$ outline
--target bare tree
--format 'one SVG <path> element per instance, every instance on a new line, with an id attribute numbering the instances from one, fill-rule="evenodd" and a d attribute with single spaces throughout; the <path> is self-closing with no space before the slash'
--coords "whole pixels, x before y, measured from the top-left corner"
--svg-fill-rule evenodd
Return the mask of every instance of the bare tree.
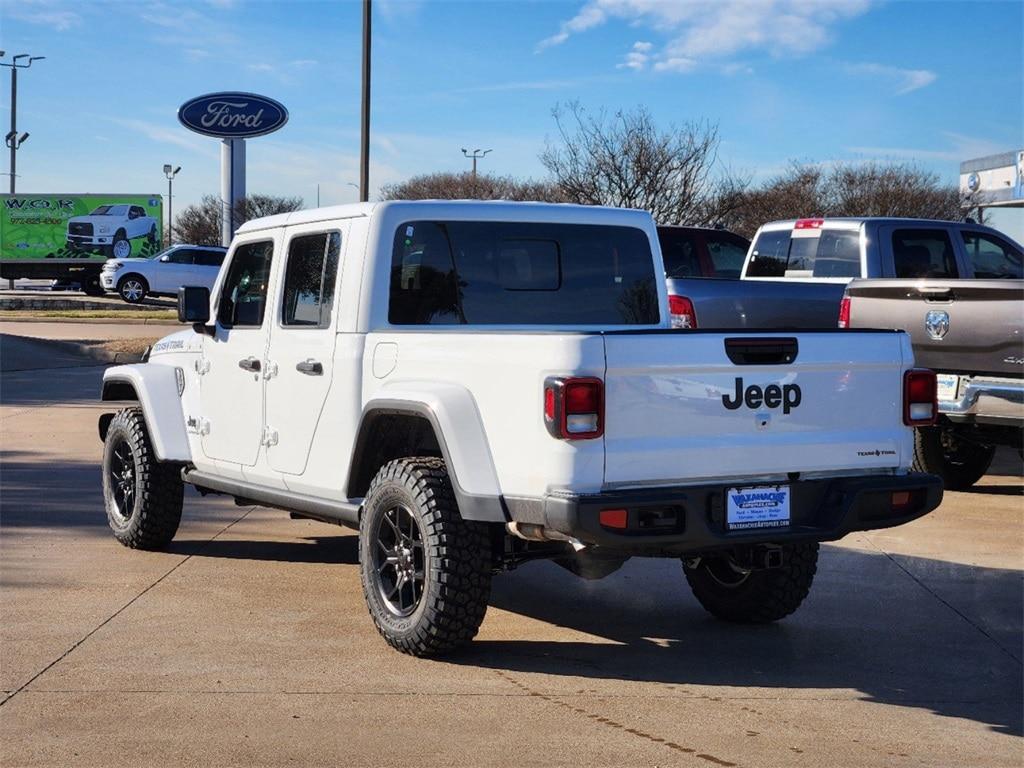
<path id="1" fill-rule="evenodd" d="M 548 183 L 529 180 L 519 180 L 512 177 L 481 174 L 440 172 L 415 176 L 404 182 L 384 186 L 381 190 L 381 197 L 385 200 L 462 199 L 564 202 L 564 198 L 556 187 Z"/>
<path id="2" fill-rule="evenodd" d="M 205 195 L 199 203 L 188 206 L 175 217 L 174 232 L 175 241 L 199 245 L 220 245 L 221 239 L 222 202 L 217 195 Z M 258 194 L 248 196 L 237 202 L 235 208 L 235 218 L 240 224 L 255 218 L 300 210 L 304 205 L 302 197 L 285 197 Z"/>
<path id="3" fill-rule="evenodd" d="M 962 218 L 964 210 L 961 194 L 955 185 L 943 183 L 938 175 L 911 164 L 869 164 L 825 166 L 809 164 L 794 164 L 782 174 L 757 187 L 743 191 L 723 219 L 723 223 L 740 234 L 751 236 L 762 223 L 775 220 L 807 217 L 866 216 L 898 216 L 954 220 Z"/>
<path id="4" fill-rule="evenodd" d="M 604 112 L 589 115 L 577 101 L 564 108 L 556 106 L 552 112 L 558 128 L 559 143 L 549 143 L 540 156 L 554 183 L 569 201 L 591 205 L 605 205 L 649 210 L 659 223 L 711 224 L 719 215 L 718 203 L 734 201 L 735 193 L 746 184 L 718 168 L 717 157 L 719 138 L 717 125 L 706 121 L 696 121 L 659 130 L 647 108 L 616 112 L 611 116 Z"/>

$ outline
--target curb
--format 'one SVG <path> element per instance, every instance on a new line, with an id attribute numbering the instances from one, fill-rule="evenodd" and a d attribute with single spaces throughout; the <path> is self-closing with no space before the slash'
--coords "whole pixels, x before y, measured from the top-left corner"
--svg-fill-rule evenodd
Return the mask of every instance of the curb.
<path id="1" fill-rule="evenodd" d="M 93 318 L 41 317 L 6 317 L 0 316 L 0 323 L 60 323 L 77 324 L 81 323 L 94 324 L 139 325 L 170 326 L 185 326 L 176 320 L 168 319 L 128 318 Z"/>

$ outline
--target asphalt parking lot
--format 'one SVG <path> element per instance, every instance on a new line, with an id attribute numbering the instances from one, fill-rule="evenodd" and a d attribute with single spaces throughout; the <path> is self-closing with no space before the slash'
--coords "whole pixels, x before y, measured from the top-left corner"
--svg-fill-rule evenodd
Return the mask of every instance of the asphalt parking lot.
<path id="1" fill-rule="evenodd" d="M 228 765 L 947 766 L 1020 766 L 1022 762 L 1022 568 L 1024 564 L 1024 482 L 1019 456 L 1001 451 L 990 475 L 969 493 L 949 493 L 938 512 L 902 528 L 853 536 L 823 549 L 812 596 L 794 616 L 772 627 L 736 627 L 711 619 L 690 594 L 677 562 L 634 560 L 605 581 L 584 582 L 548 563 L 533 563 L 497 578 L 481 633 L 469 649 L 445 660 L 418 660 L 392 652 L 376 634 L 362 600 L 353 533 L 321 523 L 289 520 L 285 513 L 189 492 L 179 535 L 167 553 L 129 552 L 108 535 L 100 491 L 97 394 L 103 366 L 37 341 L 0 340 L 0 692 L 0 763 L 5 766 Z M 139 326 L 122 333 L 150 336 L 171 330 Z M 9 333 L 57 334 L 22 324 Z M 104 330 L 61 327 L 74 338 Z"/>

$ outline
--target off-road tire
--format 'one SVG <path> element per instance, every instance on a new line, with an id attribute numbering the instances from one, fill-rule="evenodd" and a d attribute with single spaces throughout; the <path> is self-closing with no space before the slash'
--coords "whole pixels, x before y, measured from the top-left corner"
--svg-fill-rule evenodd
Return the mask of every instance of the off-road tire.
<path id="1" fill-rule="evenodd" d="M 818 543 L 783 545 L 783 563 L 781 567 L 763 570 L 752 570 L 735 584 L 727 585 L 715 577 L 713 567 L 719 567 L 723 564 L 708 557 L 702 557 L 696 568 L 688 567 L 685 560 L 683 566 L 686 578 L 696 598 L 708 612 L 720 619 L 736 623 L 755 624 L 768 623 L 782 619 L 795 611 L 808 595 L 815 574 L 819 548 Z"/>
<path id="2" fill-rule="evenodd" d="M 433 457 L 410 457 L 391 461 L 381 468 L 370 485 L 360 519 L 359 561 L 364 596 L 376 628 L 388 643 L 397 650 L 415 656 L 430 656 L 450 651 L 470 641 L 477 633 L 487 609 L 491 579 L 490 537 L 486 523 L 466 521 L 460 517 L 444 460 Z M 411 614 L 403 617 L 389 609 L 381 592 L 382 577 L 375 565 L 375 554 L 383 516 L 401 504 L 417 522 L 422 539 L 424 581 L 419 601 Z"/>
<path id="3" fill-rule="evenodd" d="M 137 274 L 129 274 L 121 278 L 118 282 L 116 288 L 121 299 L 126 302 L 132 304 L 137 304 L 142 302 L 149 293 L 149 289 L 148 282 L 141 276 Z M 131 294 L 128 290 L 129 286 L 136 283 L 141 290 L 139 294 Z"/>
<path id="4" fill-rule="evenodd" d="M 913 468 L 917 471 L 936 475 L 942 478 L 946 490 L 965 490 L 972 486 L 986 474 L 994 458 L 995 447 L 965 442 L 955 451 L 950 451 L 943 441 L 944 430 L 947 443 L 956 432 L 946 427 L 923 427 L 914 430 L 914 453 Z"/>
<path id="5" fill-rule="evenodd" d="M 156 550 L 165 548 L 172 540 L 180 523 L 183 501 L 183 485 L 178 466 L 157 461 L 141 409 L 134 408 L 119 411 L 110 422 L 104 443 L 103 466 L 103 492 L 108 521 L 116 539 L 124 546 L 135 549 Z M 121 446 L 128 446 L 134 466 L 134 491 L 129 509 L 121 510 L 117 503 L 112 475 L 112 467 L 116 461 L 115 452 Z"/>
<path id="6" fill-rule="evenodd" d="M 146 238 L 149 245 L 154 245 L 156 242 L 156 226 L 154 225 L 147 234 Z"/>

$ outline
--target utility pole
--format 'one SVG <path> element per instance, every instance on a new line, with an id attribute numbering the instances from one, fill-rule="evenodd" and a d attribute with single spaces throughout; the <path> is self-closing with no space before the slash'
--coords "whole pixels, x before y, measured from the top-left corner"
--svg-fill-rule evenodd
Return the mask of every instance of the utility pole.
<path id="1" fill-rule="evenodd" d="M 490 149 L 481 151 L 480 149 L 474 149 L 472 153 L 468 152 L 464 147 L 461 150 L 464 156 L 472 160 L 472 176 L 475 181 L 477 174 L 477 160 L 481 159 L 494 150 Z"/>
<path id="2" fill-rule="evenodd" d="M 163 171 L 168 181 L 168 239 L 167 246 L 173 245 L 173 196 L 172 191 L 173 179 L 182 168 L 179 166 L 175 168 L 170 164 L 164 164 Z"/>
<path id="3" fill-rule="evenodd" d="M 367 202 L 369 198 L 369 146 L 370 112 L 371 60 L 371 19 L 372 15 L 371 0 L 363 0 L 362 7 L 362 94 L 361 117 L 360 158 L 360 177 L 359 196 L 360 202 Z"/>
<path id="4" fill-rule="evenodd" d="M 11 194 L 15 194 L 16 184 L 16 152 L 21 145 L 30 135 L 26 132 L 19 137 L 17 133 L 17 69 L 28 69 L 34 61 L 45 59 L 45 56 L 30 56 L 30 54 L 20 54 L 13 56 L 11 62 L 0 62 L 0 65 L 11 68 L 11 128 L 5 139 L 5 143 L 10 149 L 9 172 L 9 190 Z M 28 59 L 27 63 L 18 64 L 20 59 Z M 6 52 L 0 51 L 0 59 Z"/>

